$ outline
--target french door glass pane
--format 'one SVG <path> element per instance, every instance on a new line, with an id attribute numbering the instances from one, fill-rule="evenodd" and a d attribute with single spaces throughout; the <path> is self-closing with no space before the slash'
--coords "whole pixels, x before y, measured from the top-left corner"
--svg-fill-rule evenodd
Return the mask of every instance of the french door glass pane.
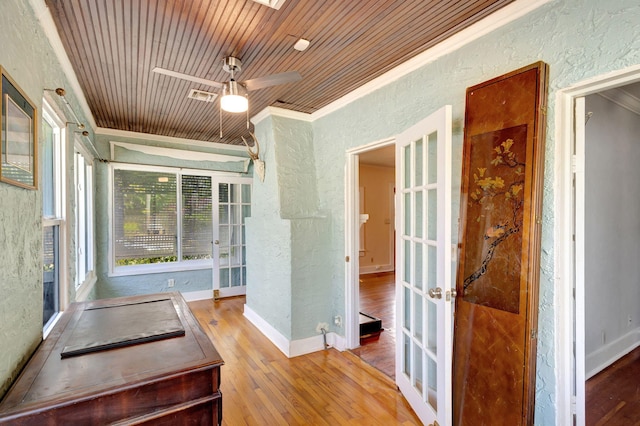
<path id="1" fill-rule="evenodd" d="M 437 352 L 437 308 L 436 304 L 429 300 L 427 300 L 427 328 L 428 326 L 427 335 L 427 348 L 431 353 L 436 354 Z"/>
<path id="2" fill-rule="evenodd" d="M 427 155 L 428 171 L 427 183 L 432 184 L 437 182 L 437 132 L 433 132 L 428 137 L 428 151 Z"/>
<path id="3" fill-rule="evenodd" d="M 233 267 L 235 268 L 231 268 L 231 281 L 230 283 L 231 287 L 241 286 L 242 284 L 242 277 L 241 273 L 242 273 L 241 268 L 237 267 Z"/>
<path id="4" fill-rule="evenodd" d="M 423 179 L 424 181 L 423 172 L 423 141 L 424 140 L 420 139 L 415 141 L 415 155 L 414 164 L 415 162 L 414 186 L 419 186 L 423 185 Z"/>
<path id="5" fill-rule="evenodd" d="M 223 268 L 221 267 L 219 271 L 220 288 L 226 288 L 230 287 L 229 278 L 229 269 L 227 268 Z"/>
<path id="6" fill-rule="evenodd" d="M 427 274 L 427 289 L 435 289 L 438 285 L 437 278 L 437 247 L 433 245 L 429 245 L 427 251 L 427 265 L 428 269 Z"/>
<path id="7" fill-rule="evenodd" d="M 251 186 L 247 184 L 219 183 L 219 248 L 220 288 L 231 287 L 237 287 L 246 285 L 246 252 L 244 232 L 244 226 L 245 218 L 250 216 Z"/>
<path id="8" fill-rule="evenodd" d="M 427 401 L 437 412 L 437 388 L 438 390 L 437 381 L 437 364 L 431 357 L 427 357 L 427 370 L 428 376 L 427 380 L 428 386 L 428 394 Z"/>
<path id="9" fill-rule="evenodd" d="M 409 188 L 411 185 L 411 176 L 412 172 L 411 167 L 411 147 L 412 146 L 408 145 L 403 148 L 404 153 L 404 157 L 403 161 L 405 166 L 403 180 L 403 188 Z"/>
<path id="10" fill-rule="evenodd" d="M 402 370 L 404 374 L 410 377 L 411 371 L 411 342 L 410 338 L 407 334 L 403 333 L 404 341 L 403 350 L 404 358 L 403 356 L 404 362 L 403 368 Z"/>
<path id="11" fill-rule="evenodd" d="M 437 190 L 433 189 L 428 191 L 428 221 L 427 228 L 428 228 L 427 235 L 428 240 L 437 240 Z"/>
<path id="12" fill-rule="evenodd" d="M 423 306 L 422 304 L 423 298 L 417 294 L 414 298 L 414 337 L 420 342 L 422 342 L 423 332 Z"/>
<path id="13" fill-rule="evenodd" d="M 420 346 L 414 343 L 414 356 L 413 363 L 414 361 L 413 378 L 413 385 L 420 395 L 423 395 L 423 367 L 422 350 Z"/>
<path id="14" fill-rule="evenodd" d="M 411 202 L 411 194 L 412 193 L 408 192 L 404 194 L 404 207 L 405 211 L 404 224 L 404 235 L 411 235 L 411 211 L 412 213 L 411 207 L 412 203 Z"/>
<path id="15" fill-rule="evenodd" d="M 423 244 L 418 241 L 415 245 L 415 259 L 414 263 L 415 267 L 414 278 L 414 286 L 418 289 L 422 289 L 423 285 L 423 264 L 424 266 L 423 257 Z"/>
<path id="16" fill-rule="evenodd" d="M 415 236 L 419 238 L 423 238 L 423 214 L 424 210 L 423 201 L 423 191 L 417 191 L 415 194 Z"/>

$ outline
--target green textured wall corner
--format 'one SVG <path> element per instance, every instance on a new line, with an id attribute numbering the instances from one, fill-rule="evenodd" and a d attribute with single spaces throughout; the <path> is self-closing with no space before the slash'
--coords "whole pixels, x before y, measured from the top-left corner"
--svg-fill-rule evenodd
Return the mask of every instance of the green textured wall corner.
<path id="1" fill-rule="evenodd" d="M 313 149 L 313 135 L 310 123 L 281 117 L 274 116 L 259 122 L 256 128 L 266 166 L 265 182 L 254 179 L 252 210 L 252 217 L 246 220 L 248 272 L 247 305 L 289 340 L 304 338 L 316 334 L 315 329 L 319 322 L 331 323 L 332 313 L 332 266 L 325 250 L 331 238 L 331 220 L 318 210 L 316 184 L 316 172 Z"/>
<path id="2" fill-rule="evenodd" d="M 252 216 L 245 219 L 247 250 L 247 289 L 246 304 L 263 319 L 269 323 L 289 340 L 292 334 L 291 313 L 292 307 L 291 268 L 292 254 L 290 221 L 282 219 L 280 211 L 280 201 L 279 180 L 277 174 L 278 166 L 276 162 L 276 144 L 273 128 L 273 118 L 268 118 L 256 125 L 256 135 L 261 147 L 261 158 L 265 163 L 265 178 L 264 183 L 254 177 L 252 197 Z"/>
<path id="3" fill-rule="evenodd" d="M 28 190 L 0 182 L 0 245 L 2 252 L 0 259 L 0 349 L 0 396 L 2 396 L 42 339 L 42 190 Z M 45 88 L 69 87 L 68 82 L 47 39 L 28 2 L 21 0 L 3 0 L 0 4 L 0 26 L 3 30 L 3 39 L 0 45 L 0 63 L 35 105 L 38 111 L 38 152 L 42 153 L 43 136 L 41 131 L 42 101 Z M 73 264 L 75 251 L 71 243 L 67 249 L 67 266 L 70 282 L 74 280 Z M 74 92 L 67 89 L 67 96 L 71 103 L 76 104 Z M 71 284 L 68 299 L 74 301 L 75 290 Z M 74 223 L 68 218 L 68 229 L 73 233 Z M 72 178 L 67 187 L 67 193 L 72 193 Z M 74 151 L 68 150 L 67 160 L 72 157 Z M 40 168 L 43 155 L 39 155 Z"/>

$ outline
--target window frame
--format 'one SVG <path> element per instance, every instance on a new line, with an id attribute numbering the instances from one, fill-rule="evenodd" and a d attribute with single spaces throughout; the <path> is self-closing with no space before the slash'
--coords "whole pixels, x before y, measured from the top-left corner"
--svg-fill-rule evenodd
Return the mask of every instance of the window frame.
<path id="1" fill-rule="evenodd" d="M 95 212 L 95 204 L 93 190 L 93 185 L 95 174 L 94 157 L 85 147 L 76 135 L 74 142 L 73 162 L 74 166 L 74 193 L 76 204 L 74 211 L 75 219 L 75 245 L 76 254 L 74 267 L 76 275 L 74 283 L 77 301 L 85 300 L 97 281 L 95 258 L 95 228 L 94 224 Z M 84 188 L 80 190 L 78 181 L 80 170 L 79 172 L 78 156 L 82 157 L 83 165 Z M 83 198 L 79 197 L 81 191 L 85 192 Z M 80 220 L 80 212 L 85 220 Z M 84 272 L 84 277 L 80 277 L 80 272 Z M 79 253 L 83 247 L 85 253 Z M 91 173 L 86 174 L 88 167 Z M 81 248 L 81 241 L 85 242 Z M 79 262 L 83 263 L 82 268 Z"/>
<path id="2" fill-rule="evenodd" d="M 109 163 L 108 198 L 108 222 L 109 226 L 108 237 L 108 277 L 130 276 L 157 273 L 208 270 L 213 269 L 213 259 L 182 260 L 182 246 L 182 175 L 211 177 L 213 183 L 220 178 L 233 180 L 243 176 L 239 173 L 233 172 L 209 171 L 205 170 L 145 165 L 122 163 Z M 176 176 L 176 230 L 178 245 L 178 261 L 138 265 L 115 266 L 115 260 L 114 235 L 115 231 L 114 204 L 114 174 L 116 169 L 125 170 L 171 174 Z M 214 200 L 214 204 L 218 202 Z"/>
<path id="3" fill-rule="evenodd" d="M 67 171 L 65 166 L 66 152 L 66 124 L 47 101 L 43 98 L 42 111 L 42 121 L 46 121 L 53 129 L 53 167 L 54 183 L 53 216 L 45 216 L 45 207 L 43 198 L 42 215 L 43 254 L 44 252 L 44 233 L 46 228 L 58 228 L 57 248 L 58 300 L 58 309 L 43 326 L 43 338 L 47 336 L 61 315 L 68 305 L 68 294 L 67 253 L 68 241 L 67 237 L 66 204 L 67 200 L 66 193 L 66 181 Z M 46 186 L 41 181 L 40 185 L 43 197 Z M 45 179 L 44 172 L 41 179 Z"/>

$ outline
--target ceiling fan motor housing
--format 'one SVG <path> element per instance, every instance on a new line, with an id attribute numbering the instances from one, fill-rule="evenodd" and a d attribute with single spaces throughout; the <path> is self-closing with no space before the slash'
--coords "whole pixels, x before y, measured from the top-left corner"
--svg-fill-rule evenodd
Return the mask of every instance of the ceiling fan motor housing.
<path id="1" fill-rule="evenodd" d="M 242 68 L 242 62 L 237 58 L 231 56 L 224 58 L 224 60 L 223 69 L 227 72 L 232 74 L 236 72 L 240 72 Z"/>

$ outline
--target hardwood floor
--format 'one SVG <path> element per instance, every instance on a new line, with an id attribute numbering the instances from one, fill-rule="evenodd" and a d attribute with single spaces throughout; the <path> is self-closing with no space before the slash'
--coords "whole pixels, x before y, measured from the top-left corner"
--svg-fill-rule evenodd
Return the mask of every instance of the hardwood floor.
<path id="1" fill-rule="evenodd" d="M 384 330 L 377 339 L 361 340 L 361 346 L 351 351 L 363 360 L 378 369 L 391 378 L 395 379 L 395 275 L 392 271 L 385 273 L 360 275 L 360 311 L 381 319 Z"/>
<path id="2" fill-rule="evenodd" d="M 284 355 L 242 315 L 245 298 L 241 297 L 216 301 L 208 300 L 189 303 L 190 308 L 226 363 L 221 368 L 223 401 L 223 424 L 231 426 L 247 425 L 419 425 L 420 422 L 396 387 L 392 380 L 348 351 L 342 352 L 331 349 L 289 359 Z"/>
<path id="3" fill-rule="evenodd" d="M 640 346 L 586 382 L 586 426 L 620 426 L 627 425 L 640 426 L 640 421 Z"/>

